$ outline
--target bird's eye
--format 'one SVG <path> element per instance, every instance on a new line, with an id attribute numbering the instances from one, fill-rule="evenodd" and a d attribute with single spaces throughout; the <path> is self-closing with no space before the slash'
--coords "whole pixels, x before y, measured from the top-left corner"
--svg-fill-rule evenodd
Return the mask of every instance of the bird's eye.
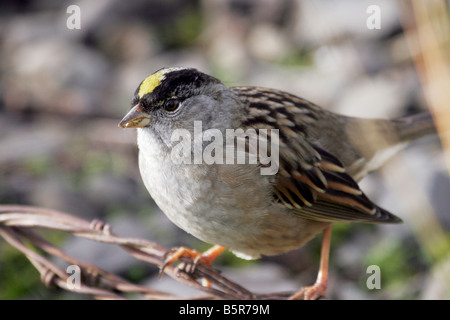
<path id="1" fill-rule="evenodd" d="M 176 99 L 171 99 L 166 101 L 164 106 L 165 110 L 172 112 L 176 110 L 179 106 L 180 105 L 180 101 Z"/>

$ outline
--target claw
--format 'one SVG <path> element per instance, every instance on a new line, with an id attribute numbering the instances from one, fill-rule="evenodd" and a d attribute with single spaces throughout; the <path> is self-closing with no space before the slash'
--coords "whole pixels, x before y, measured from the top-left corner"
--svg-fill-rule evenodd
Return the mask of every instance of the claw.
<path id="1" fill-rule="evenodd" d="M 226 248 L 216 245 L 211 248 L 203 253 L 185 247 L 181 247 L 175 248 L 169 251 L 166 255 L 165 260 L 163 264 L 160 268 L 159 275 L 160 279 L 165 269 L 169 265 L 170 265 L 177 261 L 182 257 L 190 257 L 193 261 L 188 269 L 188 273 L 193 273 L 198 265 L 201 264 L 210 267 L 215 259 L 226 249 Z"/>
<path id="2" fill-rule="evenodd" d="M 160 267 L 159 276 L 161 278 L 163 274 L 165 269 L 167 266 L 172 264 L 177 261 L 182 257 L 189 257 L 193 259 L 194 261 L 194 266 L 198 263 L 195 261 L 199 261 L 199 257 L 201 257 L 201 253 L 198 252 L 194 250 L 184 247 L 179 247 L 171 250 L 166 253 L 165 258 L 164 264 Z M 195 266 L 194 268 L 192 271 L 195 271 Z"/>
<path id="3" fill-rule="evenodd" d="M 294 300 L 303 298 L 305 300 L 315 300 L 325 295 L 327 287 L 328 273 L 328 262 L 330 247 L 332 226 L 330 225 L 324 229 L 323 234 L 320 265 L 318 276 L 316 281 L 314 285 L 301 288 L 300 290 L 289 298 L 290 300 Z"/>
<path id="4" fill-rule="evenodd" d="M 316 300 L 325 295 L 325 294 L 327 287 L 327 283 L 317 282 L 314 285 L 301 288 L 301 290 L 289 298 L 291 300 L 303 299 L 306 300 Z"/>

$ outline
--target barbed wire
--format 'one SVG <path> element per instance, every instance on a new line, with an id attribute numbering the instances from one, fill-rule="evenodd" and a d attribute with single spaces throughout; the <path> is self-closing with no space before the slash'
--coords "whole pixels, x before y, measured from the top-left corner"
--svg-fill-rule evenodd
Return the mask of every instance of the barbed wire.
<path id="1" fill-rule="evenodd" d="M 142 285 L 134 284 L 125 279 L 84 261 L 79 260 L 67 254 L 38 234 L 34 229 L 40 228 L 63 231 L 78 237 L 90 240 L 119 246 L 134 258 L 159 267 L 163 266 L 166 258 L 170 250 L 156 243 L 144 239 L 120 237 L 112 233 L 110 225 L 96 219 L 88 221 L 64 212 L 45 208 L 17 205 L 0 205 L 0 236 L 5 239 L 8 243 L 24 254 L 40 274 L 42 282 L 48 287 L 58 287 L 64 290 L 92 296 L 97 299 L 128 299 L 127 294 L 139 295 L 146 299 L 181 299 L 179 296 L 150 288 Z M 221 275 L 219 271 L 201 264 L 194 267 L 194 261 L 189 258 L 182 257 L 178 266 L 168 265 L 164 268 L 163 272 L 179 282 L 205 293 L 182 299 L 286 299 L 293 293 L 287 292 L 264 294 L 255 294 Z M 55 257 L 65 261 L 68 265 L 76 265 L 81 273 L 79 286 L 70 285 L 70 274 L 52 261 Z M 205 280 L 210 285 L 204 286 Z"/>

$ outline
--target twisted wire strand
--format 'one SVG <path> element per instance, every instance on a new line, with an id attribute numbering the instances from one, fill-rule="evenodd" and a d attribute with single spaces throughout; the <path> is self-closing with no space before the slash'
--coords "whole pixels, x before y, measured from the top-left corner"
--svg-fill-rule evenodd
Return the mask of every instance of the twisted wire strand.
<path id="1" fill-rule="evenodd" d="M 112 233 L 110 225 L 96 219 L 88 221 L 64 212 L 45 208 L 19 205 L 0 205 L 0 237 L 25 255 L 40 274 L 42 282 L 48 287 L 58 287 L 64 290 L 91 296 L 96 299 L 128 299 L 127 294 L 139 295 L 146 299 L 246 299 L 286 299 L 291 293 L 287 292 L 264 294 L 256 294 L 244 288 L 238 284 L 226 278 L 218 271 L 200 264 L 194 268 L 184 268 L 195 263 L 189 258 L 181 257 L 179 266 L 167 265 L 163 272 L 177 281 L 205 293 L 190 297 L 182 297 L 136 284 L 87 262 L 72 257 L 36 233 L 35 229 L 41 228 L 66 232 L 75 236 L 93 241 L 111 244 L 119 246 L 136 259 L 160 267 L 164 264 L 166 257 L 170 250 L 154 242 L 143 239 L 121 237 Z M 79 267 L 81 272 L 81 282 L 79 286 L 70 285 L 70 275 L 60 267 L 51 261 L 51 257 L 58 258 L 64 261 L 69 265 L 75 265 Z M 201 285 L 204 278 L 209 282 L 209 286 Z"/>

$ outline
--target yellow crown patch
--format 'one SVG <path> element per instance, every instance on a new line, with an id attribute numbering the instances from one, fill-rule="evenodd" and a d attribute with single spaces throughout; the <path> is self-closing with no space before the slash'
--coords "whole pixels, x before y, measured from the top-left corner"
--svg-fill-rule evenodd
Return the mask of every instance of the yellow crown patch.
<path id="1" fill-rule="evenodd" d="M 145 79 L 142 83 L 139 88 L 138 94 L 139 98 L 141 98 L 145 95 L 154 91 L 156 87 L 160 85 L 163 80 L 165 79 L 165 75 L 170 72 L 184 69 L 186 68 L 180 67 L 174 67 L 172 68 L 168 68 L 162 69 L 156 72 Z"/>

